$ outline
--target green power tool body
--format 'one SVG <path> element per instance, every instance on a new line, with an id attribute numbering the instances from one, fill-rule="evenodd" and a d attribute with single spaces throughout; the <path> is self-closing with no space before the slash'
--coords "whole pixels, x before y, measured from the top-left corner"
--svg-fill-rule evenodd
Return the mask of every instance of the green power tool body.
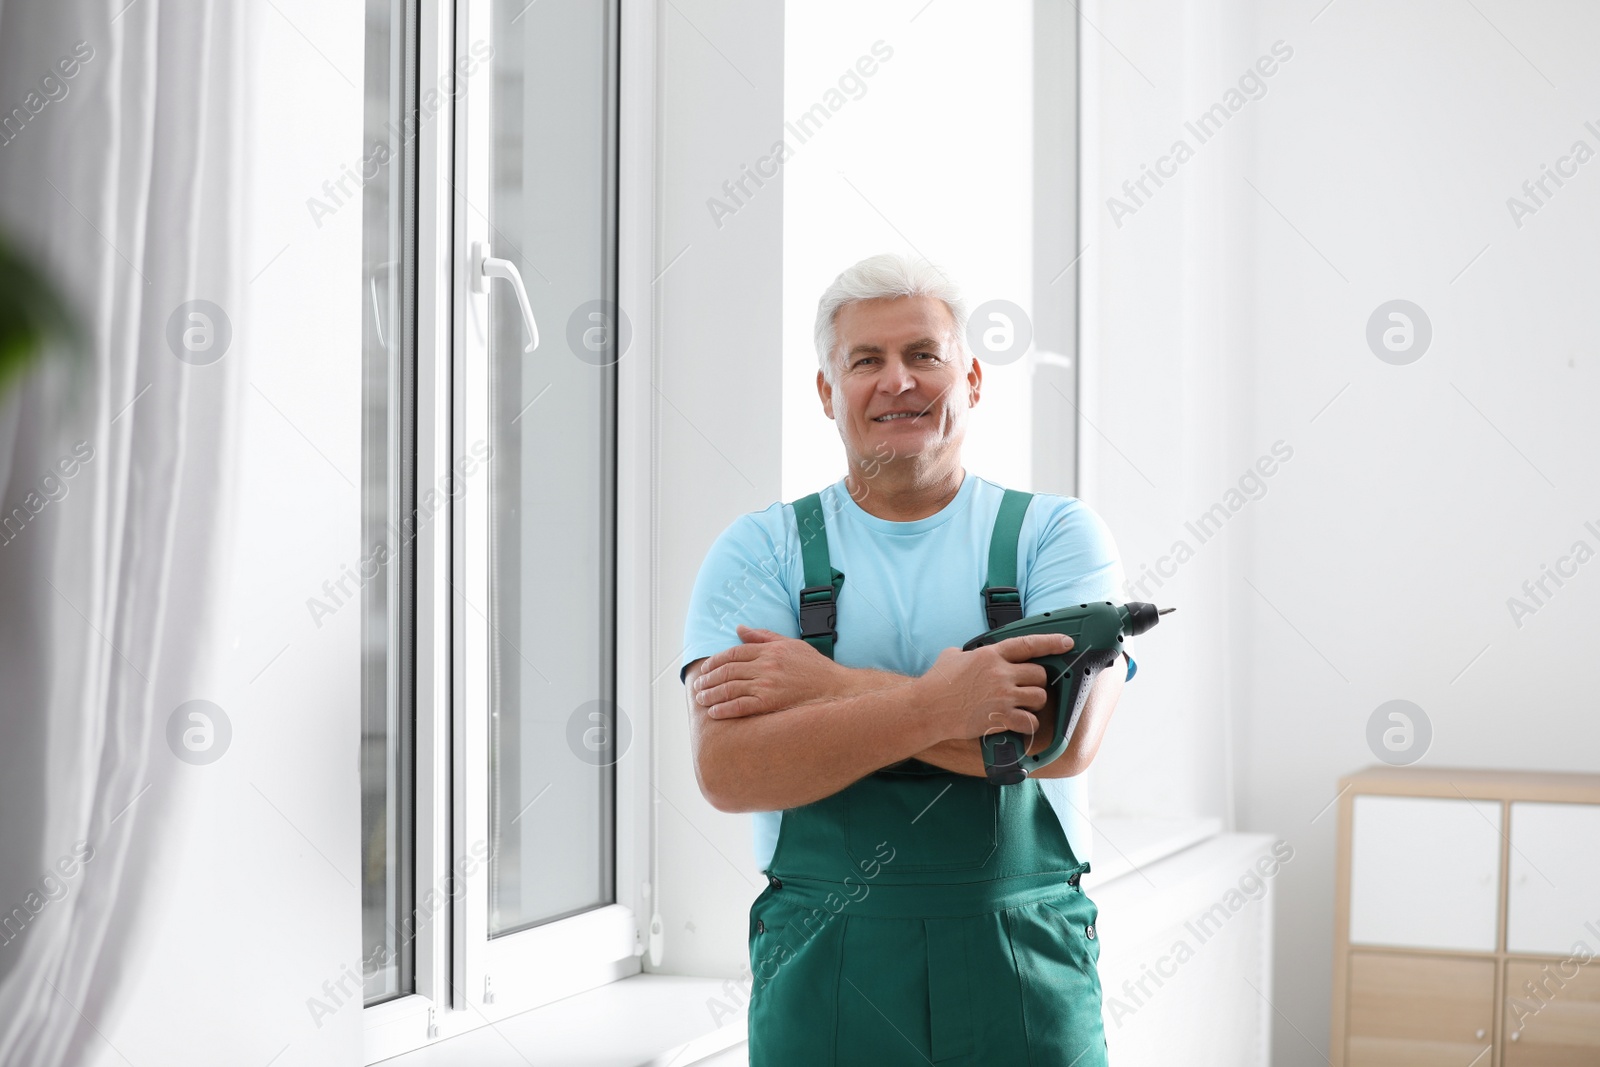
<path id="1" fill-rule="evenodd" d="M 1028 739 L 1015 731 L 995 731 L 981 738 L 988 781 L 999 786 L 1022 782 L 1032 770 L 1054 761 L 1066 751 L 1093 683 L 1099 672 L 1114 663 L 1123 646 L 1124 636 L 1139 635 L 1156 625 L 1160 616 L 1176 609 L 1159 609 L 1150 603 L 1134 602 L 1120 606 L 1104 601 L 1057 609 L 1010 622 L 979 635 L 962 647 L 967 652 L 1014 637 L 1043 633 L 1063 634 L 1074 639 L 1071 650 L 1030 660 L 1046 668 L 1047 710 L 1055 709 L 1054 737 L 1050 746 L 1038 754 L 1026 755 Z"/>

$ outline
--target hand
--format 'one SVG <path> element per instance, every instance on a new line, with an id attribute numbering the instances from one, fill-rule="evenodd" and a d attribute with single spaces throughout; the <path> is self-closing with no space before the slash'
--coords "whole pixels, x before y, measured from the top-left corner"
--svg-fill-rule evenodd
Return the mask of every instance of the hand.
<path id="1" fill-rule="evenodd" d="M 1040 731 L 1041 718 L 1027 709 L 1043 711 L 1047 702 L 1047 670 L 1028 660 L 1072 649 L 1073 639 L 1060 634 L 1035 634 L 1012 638 L 968 652 L 953 648 L 943 650 L 929 671 L 918 679 L 919 696 L 927 702 L 933 717 L 944 724 L 949 737 L 961 739 L 978 738 L 997 731 L 1013 731 L 1030 738 Z"/>
<path id="2" fill-rule="evenodd" d="M 698 678 L 694 698 L 715 720 L 768 713 L 836 695 L 839 666 L 801 639 L 784 637 L 776 632 L 739 625 L 736 632 L 744 643 L 707 657 Z"/>
<path id="3" fill-rule="evenodd" d="M 1057 716 L 1059 709 L 1047 702 L 1047 706 L 1035 712 L 1038 723 L 1036 732 L 1025 747 L 1025 754 L 1036 755 L 1041 753 L 1053 743 Z"/>

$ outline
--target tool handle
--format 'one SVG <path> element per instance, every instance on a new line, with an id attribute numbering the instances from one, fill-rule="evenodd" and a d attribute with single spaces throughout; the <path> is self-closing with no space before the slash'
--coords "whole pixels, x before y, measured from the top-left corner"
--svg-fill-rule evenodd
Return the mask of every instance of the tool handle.
<path id="1" fill-rule="evenodd" d="M 1048 676 L 1046 687 L 1047 707 L 1055 709 L 1055 726 L 1051 744 L 1041 753 L 1026 755 L 1028 737 L 1013 731 L 999 731 L 983 736 L 982 742 L 987 780 L 994 785 L 1018 784 L 1036 768 L 1049 764 L 1064 754 L 1074 733 L 1093 683 L 1099 672 L 1114 663 L 1119 653 L 1117 649 L 1102 649 L 1075 656 L 1070 652 L 1060 656 L 1048 656 L 1032 661 L 1045 666 Z"/>

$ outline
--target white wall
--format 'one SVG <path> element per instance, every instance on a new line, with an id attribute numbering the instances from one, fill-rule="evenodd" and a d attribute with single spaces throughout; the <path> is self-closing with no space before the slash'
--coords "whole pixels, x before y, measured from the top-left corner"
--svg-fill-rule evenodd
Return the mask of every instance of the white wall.
<path id="1" fill-rule="evenodd" d="M 706 202 L 768 150 L 783 120 L 783 7 L 700 0 L 674 0 L 658 9 L 659 149 L 657 340 L 658 512 L 655 681 L 658 856 L 666 944 L 659 971 L 716 976 L 736 975 L 749 964 L 745 916 L 764 882 L 753 857 L 749 816 L 717 812 L 699 793 L 688 744 L 688 709 L 679 676 L 686 605 L 701 562 L 714 539 L 737 514 L 764 508 L 779 497 L 781 444 L 781 263 L 783 176 L 779 173 L 719 228 Z"/>
<path id="2" fill-rule="evenodd" d="M 245 191 L 245 271 L 248 305 L 234 311 L 233 357 L 249 362 L 240 420 L 239 502 L 217 692 L 204 694 L 227 712 L 234 730 L 230 749 L 214 764 L 186 768 L 192 807 L 158 913 L 142 950 L 123 961 L 133 996 L 116 1020 L 96 1022 L 107 1039 L 96 1063 L 268 1063 L 349 1065 L 361 1057 L 360 994 L 317 1027 L 305 1002 L 361 958 L 358 728 L 360 610 L 353 604 L 314 626 L 304 601 L 360 557 L 360 208 L 354 202 L 315 227 L 304 202 L 361 155 L 363 8 L 282 0 L 251 12 L 247 158 L 254 162 Z"/>
<path id="3" fill-rule="evenodd" d="M 1143 3 L 1084 7 L 1104 35 L 1086 33 L 1085 111 L 1098 123 L 1084 204 L 1101 233 L 1086 306 L 1099 428 L 1129 459 L 1104 445 L 1087 468 L 1135 576 L 1279 438 L 1295 453 L 1159 593 L 1182 610 L 1147 640 L 1146 721 L 1169 737 L 1180 792 L 1205 760 L 1227 758 L 1206 735 L 1231 721 L 1239 829 L 1275 832 L 1295 845 L 1299 859 L 1278 878 L 1274 1064 L 1322 1064 L 1330 999 L 1334 811 L 1323 812 L 1342 773 L 1376 761 L 1365 731 L 1375 707 L 1397 697 L 1422 706 L 1435 732 L 1423 764 L 1582 770 L 1600 769 L 1600 723 L 1592 713 L 1600 581 L 1586 565 L 1518 628 L 1506 602 L 1581 539 L 1600 550 L 1595 472 L 1597 380 L 1589 318 L 1598 278 L 1590 240 L 1600 219 L 1600 165 L 1588 164 L 1518 229 L 1505 201 L 1581 138 L 1600 151 L 1593 50 L 1600 37 L 1600 12 L 1550 3 L 1361 5 Z M 1280 38 L 1294 55 L 1155 197 L 1115 229 L 1104 201 Z M 1408 367 L 1380 362 L 1365 343 L 1366 321 L 1378 304 L 1400 297 L 1420 304 L 1434 324 L 1432 348 Z M 1114 787 L 1106 759 L 1095 782 L 1102 803 Z M 1136 722 L 1121 708 L 1108 749 Z"/>
<path id="4" fill-rule="evenodd" d="M 1428 764 L 1600 770 L 1600 724 L 1588 710 L 1595 690 L 1600 587 L 1582 572 L 1533 618 L 1515 626 L 1505 601 L 1580 538 L 1600 548 L 1583 523 L 1600 517 L 1595 470 L 1600 381 L 1581 347 L 1592 340 L 1591 295 L 1600 281 L 1590 238 L 1600 220 L 1600 173 L 1581 173 L 1519 231 L 1505 200 L 1580 137 L 1600 149 L 1583 120 L 1598 118 L 1593 49 L 1600 40 L 1600 11 L 1542 3 L 1485 6 L 1484 16 L 1447 7 L 1333 9 L 1304 35 L 1306 65 L 1262 127 L 1261 185 L 1349 279 L 1343 283 L 1264 215 L 1259 226 L 1254 388 L 1261 406 L 1308 418 L 1348 381 L 1351 388 L 1304 433 L 1306 462 L 1259 517 L 1251 578 L 1350 681 L 1345 682 L 1258 598 L 1247 604 L 1254 656 L 1241 721 L 1242 819 L 1303 824 L 1335 792 L 1334 775 L 1372 761 L 1364 726 L 1375 706 L 1394 697 L 1415 701 L 1433 720 Z M 1283 990 L 1282 1009 L 1315 1039 L 1327 1012 L 1332 860 L 1291 872 L 1278 959 L 1313 964 Z M 1364 349 L 1361 330 L 1374 306 L 1398 296 L 1420 303 L 1434 321 L 1434 347 L 1411 367 L 1388 367 Z M 1282 1063 L 1311 1063 L 1310 1056 L 1279 1039 Z M 1275 6 L 1263 11 L 1263 22 L 1293 23 Z M 1436 40 L 1442 47 L 1412 51 L 1401 40 Z M 1375 624 L 1374 600 L 1387 607 L 1387 625 Z M 1331 817 L 1315 831 L 1331 847 Z"/>

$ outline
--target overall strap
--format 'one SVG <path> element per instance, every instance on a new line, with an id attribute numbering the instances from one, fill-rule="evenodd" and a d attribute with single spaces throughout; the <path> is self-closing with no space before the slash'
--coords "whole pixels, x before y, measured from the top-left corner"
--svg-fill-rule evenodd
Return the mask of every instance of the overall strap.
<path id="1" fill-rule="evenodd" d="M 990 542 L 987 583 L 981 592 L 984 602 L 986 617 L 990 630 L 1023 617 L 1020 591 L 1017 586 L 1017 560 L 1021 528 L 1032 494 L 1006 488 L 996 518 Z"/>
<path id="2" fill-rule="evenodd" d="M 804 584 L 799 597 L 800 636 L 825 656 L 833 658 L 836 629 L 837 602 L 844 578 L 843 573 L 831 567 L 823 509 L 819 493 L 813 493 L 793 502 L 801 547 L 804 572 Z"/>

